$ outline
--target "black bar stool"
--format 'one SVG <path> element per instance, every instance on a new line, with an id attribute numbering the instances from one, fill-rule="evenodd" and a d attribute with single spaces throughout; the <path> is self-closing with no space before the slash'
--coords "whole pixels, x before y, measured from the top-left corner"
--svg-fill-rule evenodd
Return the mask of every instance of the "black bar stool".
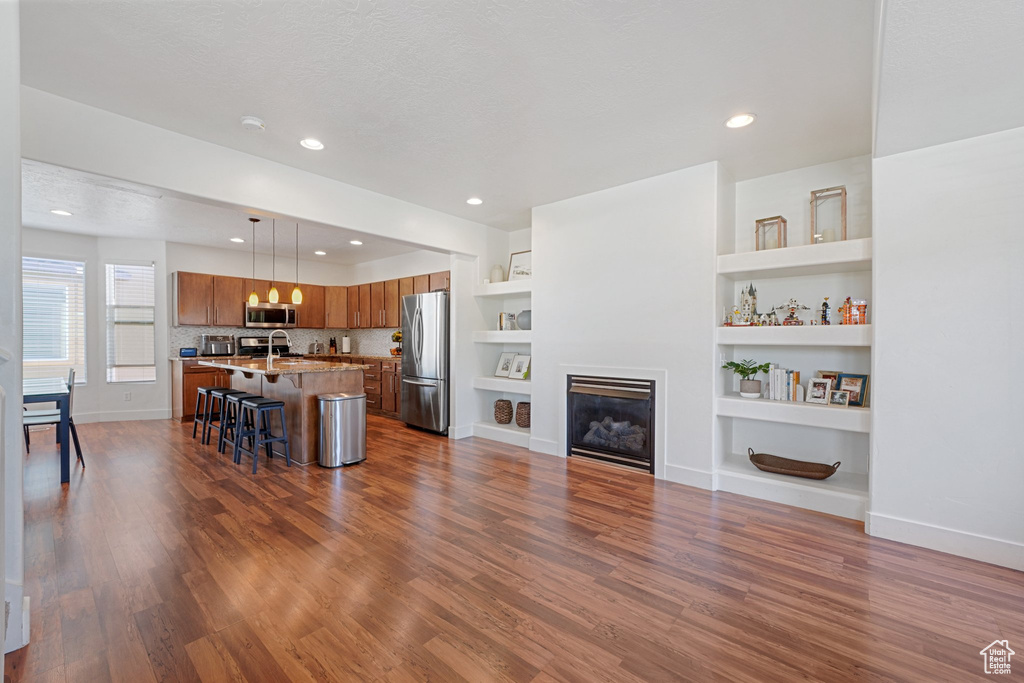
<path id="1" fill-rule="evenodd" d="M 206 429 L 206 418 L 208 414 L 209 399 L 208 395 L 211 390 L 219 388 L 215 386 L 208 386 L 204 387 L 198 387 L 194 415 L 193 431 L 192 438 L 196 438 L 197 427 L 201 424 L 203 425 L 202 433 L 202 437 L 205 437 Z M 200 403 L 202 399 L 203 409 L 200 411 Z"/>
<path id="2" fill-rule="evenodd" d="M 215 427 L 220 434 L 225 414 L 225 408 L 226 404 L 225 397 L 229 395 L 247 393 L 242 390 L 223 387 L 218 387 L 209 390 L 206 401 L 206 409 L 204 419 L 202 444 L 208 445 L 212 437 L 212 431 Z"/>
<path id="3" fill-rule="evenodd" d="M 227 432 L 231 432 L 230 443 L 234 444 L 239 419 L 242 415 L 240 403 L 242 399 L 259 398 L 263 398 L 259 395 L 243 392 L 235 394 L 229 394 L 224 397 L 224 410 L 219 431 L 218 448 L 219 453 L 225 452 L 228 441 Z M 252 442 L 252 437 L 250 437 L 250 446 Z"/>
<path id="4" fill-rule="evenodd" d="M 272 457 L 271 444 L 283 441 L 287 465 L 291 467 L 290 450 L 288 442 L 284 401 L 260 397 L 242 399 L 240 406 L 243 414 L 236 420 L 241 425 L 235 430 L 234 451 L 234 463 L 240 464 L 243 451 L 253 456 L 253 474 L 257 473 L 258 455 L 261 446 L 265 448 L 268 459 Z M 280 416 L 282 427 L 281 435 L 275 437 L 270 430 L 270 415 L 276 411 Z M 251 450 L 241 448 L 242 440 L 246 437 L 250 437 Z"/>

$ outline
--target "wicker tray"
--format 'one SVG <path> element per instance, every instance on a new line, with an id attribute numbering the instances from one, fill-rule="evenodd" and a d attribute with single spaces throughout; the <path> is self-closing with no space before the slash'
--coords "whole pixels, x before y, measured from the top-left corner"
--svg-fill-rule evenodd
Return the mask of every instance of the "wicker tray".
<path id="1" fill-rule="evenodd" d="M 837 461 L 834 465 L 807 462 L 761 453 L 755 453 L 752 449 L 748 449 L 749 461 L 762 471 L 819 480 L 827 479 L 837 471 L 841 463 Z"/>

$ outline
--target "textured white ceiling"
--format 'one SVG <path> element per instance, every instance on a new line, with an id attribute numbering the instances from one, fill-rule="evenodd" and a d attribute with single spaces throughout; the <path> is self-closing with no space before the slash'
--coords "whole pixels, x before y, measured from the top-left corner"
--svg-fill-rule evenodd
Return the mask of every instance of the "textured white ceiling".
<path id="1" fill-rule="evenodd" d="M 560 2 L 465 0 L 426 2 L 409 0 L 140 2 L 136 0 L 55 1 L 22 3 L 22 67 L 24 84 L 179 132 L 479 222 L 508 229 L 528 227 L 531 207 L 718 158 L 740 179 L 870 152 L 873 0 L 616 0 Z M 729 115 L 753 110 L 759 118 L 749 129 L 727 130 L 722 124 Z M 246 133 L 238 123 L 244 114 L 260 115 L 269 126 L 263 134 Z M 313 153 L 296 144 L 307 135 L 322 139 L 327 150 Z M 479 208 L 464 204 L 474 194 L 486 200 Z"/>
<path id="2" fill-rule="evenodd" d="M 272 217 L 277 219 L 277 254 L 295 254 L 295 221 L 283 216 L 274 217 L 170 194 L 162 190 L 32 161 L 24 161 L 22 169 L 23 224 L 27 227 L 101 236 L 160 240 L 250 252 L 252 228 L 247 218 L 253 216 L 265 219 L 257 225 L 256 252 L 268 254 L 272 251 Z M 420 247 L 340 228 L 302 221 L 299 225 L 299 251 L 301 259 L 350 265 L 415 251 Z M 61 209 L 73 213 L 70 217 L 53 215 L 51 209 Z M 246 239 L 244 244 L 231 243 L 232 236 Z M 348 244 L 353 238 L 364 242 L 362 246 Z M 318 249 L 327 252 L 326 256 L 316 256 L 313 252 Z"/>
<path id="3" fill-rule="evenodd" d="M 1024 126 L 1024 3 L 1020 0 L 989 0 L 969 2 L 964 0 L 886 0 L 879 78 L 875 155 L 881 156 Z"/>

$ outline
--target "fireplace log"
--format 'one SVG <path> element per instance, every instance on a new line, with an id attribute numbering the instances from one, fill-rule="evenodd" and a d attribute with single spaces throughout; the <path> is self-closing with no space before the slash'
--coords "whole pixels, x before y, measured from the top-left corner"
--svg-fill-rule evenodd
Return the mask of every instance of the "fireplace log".
<path id="1" fill-rule="evenodd" d="M 646 429 L 637 425 L 632 425 L 629 421 L 615 422 L 611 416 L 607 416 L 600 422 L 593 421 L 589 424 L 590 430 L 582 439 L 584 443 L 601 447 L 638 452 L 642 451 L 646 435 Z"/>

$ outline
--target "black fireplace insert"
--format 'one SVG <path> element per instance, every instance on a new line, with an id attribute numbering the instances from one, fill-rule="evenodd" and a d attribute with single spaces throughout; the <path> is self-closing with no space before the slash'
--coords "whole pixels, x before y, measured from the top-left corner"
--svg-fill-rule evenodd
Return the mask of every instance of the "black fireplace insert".
<path id="1" fill-rule="evenodd" d="M 653 446 L 654 426 L 655 382 L 648 380 L 569 375 L 567 379 L 567 430 L 568 456 L 588 458 L 644 470 L 654 474 Z"/>

